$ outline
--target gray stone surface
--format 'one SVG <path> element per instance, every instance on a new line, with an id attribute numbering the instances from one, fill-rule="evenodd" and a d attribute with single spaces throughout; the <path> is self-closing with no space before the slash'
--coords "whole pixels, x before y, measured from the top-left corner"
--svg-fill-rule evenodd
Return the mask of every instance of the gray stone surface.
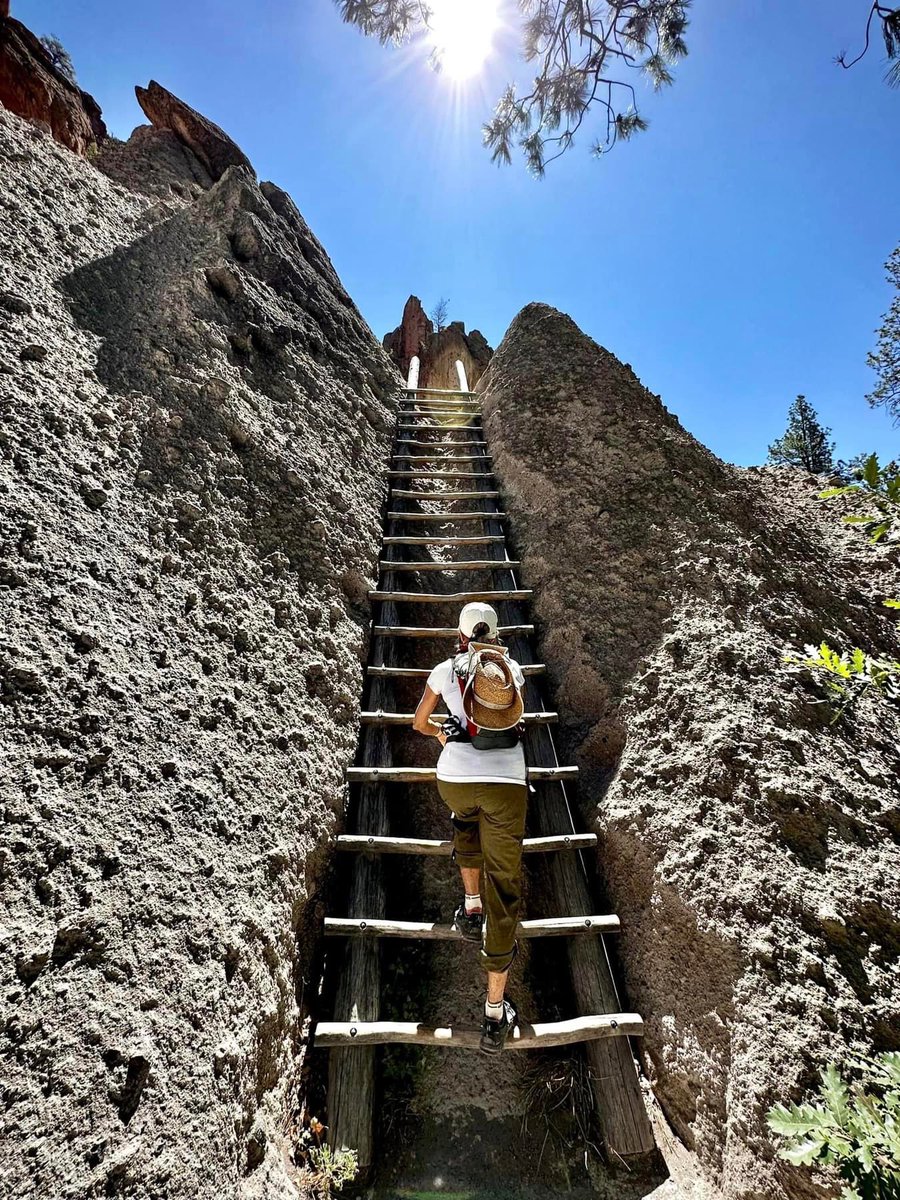
<path id="1" fill-rule="evenodd" d="M 164 135 L 139 132 L 133 146 L 115 146 L 115 182 L 24 121 L 0 109 L 0 791 L 4 821 L 0 851 L 2 1088 L 0 1195 L 7 1197 L 275 1197 L 289 1194 L 306 975 L 321 907 L 317 895 L 343 808 L 342 769 L 354 750 L 368 616 L 365 591 L 377 561 L 395 373 L 288 196 L 235 167 L 215 183 Z"/>
<path id="2" fill-rule="evenodd" d="M 900 713 L 864 698 L 850 719 L 832 727 L 811 679 L 784 666 L 784 654 L 822 640 L 900 656 L 896 622 L 879 601 L 900 594 L 899 547 L 874 548 L 815 497 L 825 482 L 790 469 L 732 469 L 696 442 L 626 367 L 551 307 L 530 304 L 512 323 L 483 380 L 486 425 L 527 586 L 531 586 L 566 749 L 584 771 L 579 800 L 588 826 L 601 832 L 601 871 L 623 925 L 620 950 L 628 1001 L 646 1018 L 645 1063 L 662 1110 L 687 1151 L 677 1168 L 679 1186 L 710 1184 L 728 1197 L 807 1196 L 815 1190 L 808 1173 L 777 1161 L 763 1118 L 772 1102 L 799 1097 L 824 1062 L 856 1052 L 896 1047 L 900 1026 L 900 816 Z"/>

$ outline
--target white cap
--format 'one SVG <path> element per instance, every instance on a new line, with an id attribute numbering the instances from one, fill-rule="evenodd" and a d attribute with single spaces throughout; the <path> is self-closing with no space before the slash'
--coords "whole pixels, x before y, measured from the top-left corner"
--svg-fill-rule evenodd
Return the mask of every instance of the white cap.
<path id="1" fill-rule="evenodd" d="M 489 604 L 478 602 L 467 603 L 461 611 L 458 626 L 460 632 L 467 638 L 471 638 L 473 632 L 478 625 L 483 623 L 488 625 L 488 637 L 496 637 L 498 628 L 498 619 L 496 611 Z"/>

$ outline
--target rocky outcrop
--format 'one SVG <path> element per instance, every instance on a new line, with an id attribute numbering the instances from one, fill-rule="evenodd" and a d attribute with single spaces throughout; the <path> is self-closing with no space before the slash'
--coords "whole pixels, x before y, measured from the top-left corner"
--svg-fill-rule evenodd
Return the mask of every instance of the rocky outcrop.
<path id="1" fill-rule="evenodd" d="M 900 1011 L 900 860 L 896 781 L 900 776 L 900 713 L 868 696 L 835 725 L 812 677 L 785 664 L 784 655 L 821 640 L 898 656 L 898 632 L 879 600 L 900 591 L 897 548 L 875 548 L 815 499 L 823 481 L 790 470 L 729 468 L 694 440 L 626 367 L 551 307 L 530 304 L 512 323 L 483 380 L 486 430 L 539 620 L 567 750 L 583 770 L 579 801 L 587 825 L 601 833 L 600 867 L 623 926 L 620 949 L 628 1001 L 645 1016 L 644 1057 L 653 1090 L 696 1175 L 730 1198 L 803 1197 L 815 1193 L 808 1174 L 777 1160 L 763 1117 L 771 1103 L 800 1097 L 823 1063 L 863 1050 L 895 1048 Z"/>
<path id="2" fill-rule="evenodd" d="M 230 166 L 245 167 L 252 172 L 252 166 L 248 158 L 224 131 L 152 79 L 147 88 L 135 87 L 135 93 L 140 106 L 154 127 L 172 132 L 187 146 L 214 180 L 219 179 Z"/>
<path id="3" fill-rule="evenodd" d="M 108 136 L 100 108 L 92 97 L 65 78 L 55 67 L 38 38 L 20 22 L 8 16 L 8 3 L 0 13 L 0 105 L 20 116 L 47 126 L 56 141 L 83 156 L 90 147 L 103 141 Z"/>
<path id="4" fill-rule="evenodd" d="M 2 1192 L 5 1197 L 124 1195 L 144 1199 L 288 1196 L 310 963 L 331 839 L 344 817 L 343 768 L 353 753 L 369 615 L 365 589 L 376 567 L 395 373 L 289 196 L 237 165 L 217 178 L 162 131 L 116 148 L 116 183 L 29 123 L 0 110 L 0 736 L 3 740 L 0 1001 L 4 1075 Z"/>
<path id="5" fill-rule="evenodd" d="M 467 335 L 463 322 L 454 322 L 437 332 L 417 296 L 410 296 L 405 306 L 400 326 L 384 337 L 383 344 L 405 379 L 408 375 L 411 359 L 417 355 L 420 361 L 419 386 L 456 389 L 459 385 L 456 362 L 461 361 L 465 369 L 469 387 L 473 388 L 484 372 L 490 360 L 492 350 L 481 333 L 475 329 Z"/>

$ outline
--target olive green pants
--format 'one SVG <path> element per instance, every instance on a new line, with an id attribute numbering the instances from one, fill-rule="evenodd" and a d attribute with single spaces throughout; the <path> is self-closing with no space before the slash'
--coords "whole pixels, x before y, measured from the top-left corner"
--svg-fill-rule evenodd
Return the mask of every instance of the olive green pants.
<path id="1" fill-rule="evenodd" d="M 458 866 L 482 870 L 482 886 L 485 911 L 481 964 L 486 971 L 502 972 L 508 969 L 516 954 L 516 933 L 522 888 L 522 852 L 527 800 L 526 784 L 481 782 L 469 783 L 454 783 L 438 780 L 437 786 L 441 797 L 451 810 L 455 859 Z"/>

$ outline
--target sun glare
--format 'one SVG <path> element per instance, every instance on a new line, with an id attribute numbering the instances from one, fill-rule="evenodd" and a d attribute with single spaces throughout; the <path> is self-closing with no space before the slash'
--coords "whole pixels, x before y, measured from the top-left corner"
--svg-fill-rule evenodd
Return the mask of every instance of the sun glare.
<path id="1" fill-rule="evenodd" d="M 444 73 L 454 81 L 464 81 L 478 74 L 491 52 L 494 35 L 500 25 L 499 10 L 500 0 L 429 0 L 431 41 Z"/>

